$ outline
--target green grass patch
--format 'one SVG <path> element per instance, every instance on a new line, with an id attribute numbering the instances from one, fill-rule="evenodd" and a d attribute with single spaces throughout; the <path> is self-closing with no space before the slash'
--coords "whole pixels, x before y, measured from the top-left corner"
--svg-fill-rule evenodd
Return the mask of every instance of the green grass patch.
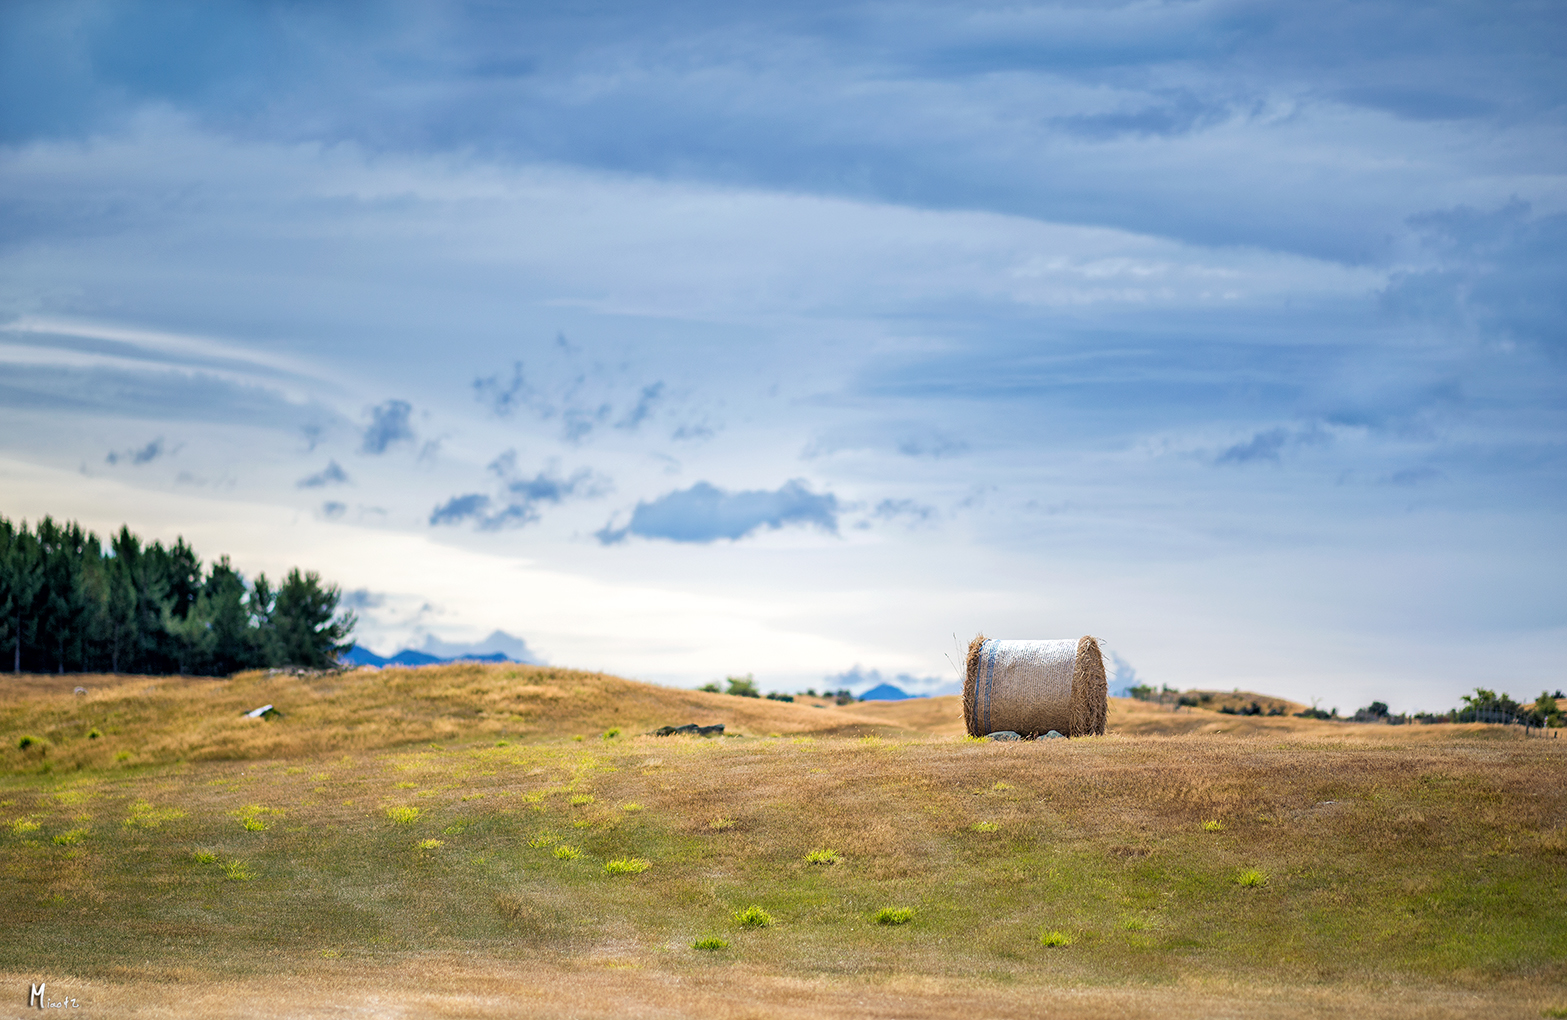
<path id="1" fill-rule="evenodd" d="M 55 845 L 69 846 L 78 845 L 84 842 L 89 833 L 87 829 L 78 828 L 55 835 L 52 840 Z"/>
<path id="2" fill-rule="evenodd" d="M 970 827 L 971 831 L 979 833 L 992 833 L 998 831 L 999 827 L 998 823 L 987 821 L 974 822 Z"/>
<path id="3" fill-rule="evenodd" d="M 554 857 L 561 860 L 571 860 L 579 858 L 583 853 L 579 848 L 569 845 L 563 844 L 555 847 L 553 853 Z"/>
<path id="4" fill-rule="evenodd" d="M 758 928 L 772 926 L 775 922 L 773 917 L 766 911 L 758 905 L 753 904 L 733 914 L 734 921 L 742 927 Z"/>
<path id="5" fill-rule="evenodd" d="M 187 816 L 185 811 L 177 808 L 167 807 L 160 808 L 144 800 L 138 800 L 132 804 L 128 816 L 124 819 L 122 824 L 127 827 L 146 829 L 156 829 L 167 822 L 183 819 Z"/>
<path id="6" fill-rule="evenodd" d="M 427 851 L 439 849 L 445 846 L 445 841 L 437 838 L 428 838 L 415 844 L 416 849 L 423 851 Z"/>
<path id="7" fill-rule="evenodd" d="M 822 848 L 809 851 L 803 858 L 807 864 L 818 865 L 833 865 L 839 863 L 840 858 L 836 851 L 831 849 Z"/>
<path id="8" fill-rule="evenodd" d="M 1218 832 L 1223 831 L 1224 827 L 1220 821 L 1216 820 L 1207 820 L 1202 823 L 1201 829 L 1206 832 Z"/>
<path id="9" fill-rule="evenodd" d="M 878 911 L 874 919 L 877 924 L 895 926 L 909 924 L 914 919 L 914 910 L 907 908 L 886 907 Z"/>
<path id="10" fill-rule="evenodd" d="M 222 869 L 225 876 L 229 881 L 242 882 L 249 881 L 255 878 L 255 873 L 247 863 L 237 860 L 230 860 L 223 863 Z"/>
<path id="11" fill-rule="evenodd" d="M 1244 869 L 1235 874 L 1234 883 L 1242 887 L 1251 888 L 1263 886 L 1268 882 L 1268 876 L 1262 871 L 1255 869 Z"/>
<path id="12" fill-rule="evenodd" d="M 386 816 L 396 825 L 411 825 L 420 817 L 421 809 L 413 806 L 394 806 L 386 810 Z"/>
<path id="13" fill-rule="evenodd" d="M 696 939 L 692 944 L 692 948 L 705 951 L 721 951 L 729 948 L 729 941 L 717 936 L 707 936 Z"/>
<path id="14" fill-rule="evenodd" d="M 1069 935 L 1059 930 L 1047 930 L 1039 935 L 1039 945 L 1049 948 L 1065 947 L 1071 945 L 1073 941 Z"/>
<path id="15" fill-rule="evenodd" d="M 618 858 L 605 862 L 603 871 L 608 875 L 639 874 L 651 868 L 651 862 L 641 858 Z"/>

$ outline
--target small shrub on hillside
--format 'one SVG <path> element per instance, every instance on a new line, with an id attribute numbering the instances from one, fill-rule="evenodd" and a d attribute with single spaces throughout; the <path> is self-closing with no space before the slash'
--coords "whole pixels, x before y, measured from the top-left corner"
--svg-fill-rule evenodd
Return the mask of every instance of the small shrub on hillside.
<path id="1" fill-rule="evenodd" d="M 504 740 L 498 740 L 494 745 L 495 747 L 500 748 L 504 748 L 510 746 L 509 742 Z"/>
<path id="2" fill-rule="evenodd" d="M 830 865 L 838 863 L 840 859 L 835 851 L 831 849 L 816 849 L 807 853 L 804 858 L 805 863 L 816 865 Z"/>
<path id="3" fill-rule="evenodd" d="M 421 812 L 418 807 L 406 806 L 396 806 L 386 809 L 386 816 L 396 825 L 411 825 L 419 818 Z"/>
<path id="4" fill-rule="evenodd" d="M 1073 944 L 1071 938 L 1064 932 L 1057 930 L 1051 930 L 1041 933 L 1039 940 L 1041 945 L 1048 948 L 1063 947 Z"/>
<path id="5" fill-rule="evenodd" d="M 1235 883 L 1243 887 L 1259 887 L 1267 884 L 1268 876 L 1263 872 L 1256 869 L 1246 869 L 1239 872 L 1235 878 Z"/>
<path id="6" fill-rule="evenodd" d="M 745 677 L 726 676 L 727 688 L 726 693 L 730 695 L 753 698 L 760 698 L 761 695 L 755 684 L 753 675 L 748 673 Z"/>
<path id="7" fill-rule="evenodd" d="M 578 742 L 583 742 L 585 737 L 581 734 L 573 736 L 573 741 Z"/>
<path id="8" fill-rule="evenodd" d="M 554 855 L 557 859 L 566 860 L 576 859 L 581 856 L 581 850 L 572 846 L 563 844 L 558 846 L 554 850 Z"/>
<path id="9" fill-rule="evenodd" d="M 970 828 L 972 831 L 980 833 L 989 833 L 998 831 L 999 827 L 997 823 L 987 821 L 975 822 Z"/>
<path id="10" fill-rule="evenodd" d="M 37 747 L 41 750 L 46 749 L 47 743 L 38 737 L 30 735 L 24 735 L 19 740 L 17 745 L 19 749 L 25 751 L 32 747 Z"/>
<path id="11" fill-rule="evenodd" d="M 100 739 L 102 737 L 102 733 L 96 728 L 92 728 L 87 735 L 90 740 Z"/>
<path id="12" fill-rule="evenodd" d="M 638 858 L 622 858 L 607 861 L 604 866 L 604 870 L 608 875 L 638 874 L 648 869 L 651 865 L 650 861 Z"/>
<path id="13" fill-rule="evenodd" d="M 710 682 L 698 688 L 699 691 L 709 693 L 722 693 L 721 689 L 716 682 Z"/>
<path id="14" fill-rule="evenodd" d="M 730 945 L 725 939 L 715 936 L 707 936 L 695 940 L 692 944 L 692 948 L 699 950 L 714 951 L 727 949 Z"/>
<path id="15" fill-rule="evenodd" d="M 759 906 L 753 904 L 740 911 L 735 912 L 733 916 L 736 923 L 744 927 L 766 927 L 774 924 L 774 919 L 764 910 Z"/>
<path id="16" fill-rule="evenodd" d="M 604 739 L 613 739 L 618 737 L 621 733 L 621 729 L 618 727 L 613 727 L 605 731 L 603 735 Z"/>
<path id="17" fill-rule="evenodd" d="M 1222 831 L 1224 827 L 1220 821 L 1216 820 L 1207 820 L 1202 823 L 1202 830 L 1208 832 L 1217 832 Z"/>
<path id="18" fill-rule="evenodd" d="M 909 923 L 914 918 L 914 910 L 907 908 L 896 908 L 888 907 L 880 910 L 875 916 L 876 923 L 882 925 L 901 925 Z"/>

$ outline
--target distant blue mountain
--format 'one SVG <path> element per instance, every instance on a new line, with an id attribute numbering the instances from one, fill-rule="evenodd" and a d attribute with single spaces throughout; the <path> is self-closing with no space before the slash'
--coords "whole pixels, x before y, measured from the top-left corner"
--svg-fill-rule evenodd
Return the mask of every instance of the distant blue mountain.
<path id="1" fill-rule="evenodd" d="M 448 657 L 440 657 L 412 649 L 403 649 L 389 657 L 382 657 L 356 644 L 339 658 L 346 665 L 369 665 L 380 666 L 393 665 L 416 666 L 457 662 L 519 662 L 502 652 L 483 654 L 464 654 Z"/>
<path id="2" fill-rule="evenodd" d="M 465 661 L 478 662 L 509 662 L 540 665 L 544 662 L 527 645 L 525 641 L 497 629 L 481 642 L 464 644 L 441 641 L 433 635 L 426 635 L 422 649 L 405 648 L 388 657 L 383 657 L 357 644 L 339 658 L 347 665 L 392 665 L 415 666 Z"/>
<path id="3" fill-rule="evenodd" d="M 911 695 L 891 684 L 883 683 L 866 691 L 858 699 L 862 701 L 893 701 L 904 700 L 916 697 L 922 697 L 926 695 Z"/>

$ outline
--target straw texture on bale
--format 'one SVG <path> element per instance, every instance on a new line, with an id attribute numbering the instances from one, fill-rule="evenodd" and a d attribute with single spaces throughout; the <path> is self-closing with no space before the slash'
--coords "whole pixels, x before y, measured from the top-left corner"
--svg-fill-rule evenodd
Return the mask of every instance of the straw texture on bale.
<path id="1" fill-rule="evenodd" d="M 1070 737 L 1104 734 L 1107 708 L 1107 679 L 1099 644 L 1091 635 L 1074 640 L 989 640 L 980 634 L 969 645 L 964 686 L 964 715 L 968 733 L 975 737 L 1009 729 L 1028 737 L 1055 730 Z"/>

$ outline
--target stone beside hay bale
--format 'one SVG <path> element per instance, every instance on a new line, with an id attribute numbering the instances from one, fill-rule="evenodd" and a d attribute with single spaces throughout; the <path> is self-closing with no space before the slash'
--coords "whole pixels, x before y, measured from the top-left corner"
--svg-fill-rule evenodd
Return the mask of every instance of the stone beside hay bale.
<path id="1" fill-rule="evenodd" d="M 979 737 L 1006 729 L 1030 739 L 1052 732 L 1070 737 L 1104 734 L 1107 705 L 1107 677 L 1097 640 L 1089 635 L 1076 640 L 999 640 L 977 635 L 969 647 L 964 689 L 964 718 L 969 735 Z"/>

